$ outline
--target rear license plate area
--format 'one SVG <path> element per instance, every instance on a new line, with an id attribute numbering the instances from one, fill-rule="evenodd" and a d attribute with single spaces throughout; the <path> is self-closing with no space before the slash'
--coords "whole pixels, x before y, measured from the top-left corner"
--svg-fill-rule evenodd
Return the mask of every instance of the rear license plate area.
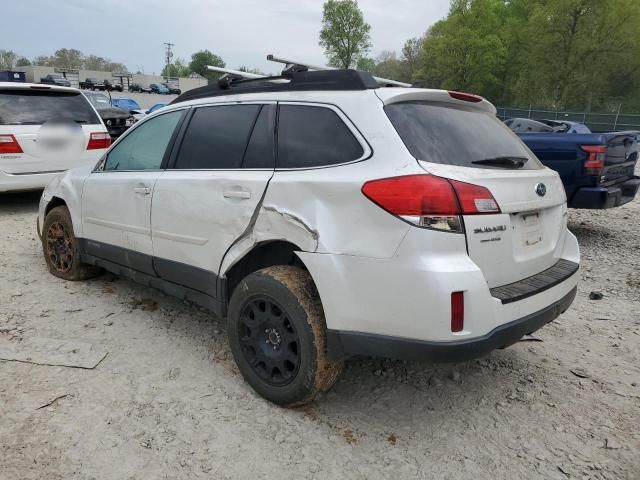
<path id="1" fill-rule="evenodd" d="M 522 242 L 524 246 L 532 246 L 542 242 L 543 238 L 542 234 L 541 219 L 541 212 L 537 211 L 533 212 L 529 212 L 521 214 L 520 213 L 518 221 L 520 224 Z"/>

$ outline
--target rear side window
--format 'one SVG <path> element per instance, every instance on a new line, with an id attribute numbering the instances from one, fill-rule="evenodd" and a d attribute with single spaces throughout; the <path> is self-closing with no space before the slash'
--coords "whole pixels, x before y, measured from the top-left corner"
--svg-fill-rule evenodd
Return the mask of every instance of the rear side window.
<path id="1" fill-rule="evenodd" d="M 225 106 L 201 107 L 196 109 L 185 132 L 175 164 L 175 169 L 240 169 L 248 141 L 261 106 L 257 105 L 227 105 Z"/>
<path id="2" fill-rule="evenodd" d="M 61 92 L 42 90 L 6 90 L 0 92 L 0 125 L 40 125 L 50 121 L 73 121 L 80 124 L 100 124 L 101 122 L 89 103 L 81 93 L 69 92 Z"/>
<path id="3" fill-rule="evenodd" d="M 435 163 L 480 168 L 501 168 L 489 163 L 492 159 L 511 158 L 523 158 L 528 159 L 521 168 L 522 170 L 543 168 L 539 162 L 519 139 L 501 122 L 491 114 L 473 109 L 425 102 L 409 102 L 386 105 L 385 110 L 393 125 L 409 151 L 416 159 Z"/>
<path id="4" fill-rule="evenodd" d="M 303 168 L 316 167 L 339 164 L 353 161 L 359 159 L 364 153 L 361 145 L 338 115 L 332 109 L 314 106 L 290 105 L 281 105 L 279 110 L 278 129 L 278 168 Z"/>

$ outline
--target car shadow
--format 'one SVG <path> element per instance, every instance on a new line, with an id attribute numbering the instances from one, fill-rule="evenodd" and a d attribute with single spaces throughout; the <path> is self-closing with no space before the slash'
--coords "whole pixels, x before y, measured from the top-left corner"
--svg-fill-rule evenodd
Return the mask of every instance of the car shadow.
<path id="1" fill-rule="evenodd" d="M 0 194 L 0 215 L 7 214 L 37 213 L 40 199 L 42 192 L 41 190 L 34 191 L 13 193 L 4 193 Z"/>
<path id="2" fill-rule="evenodd" d="M 583 222 L 569 221 L 568 228 L 577 238 L 580 245 L 584 247 L 597 245 L 605 242 L 609 242 L 611 238 L 615 236 L 616 232 L 603 225 L 596 225 L 582 221 Z"/>

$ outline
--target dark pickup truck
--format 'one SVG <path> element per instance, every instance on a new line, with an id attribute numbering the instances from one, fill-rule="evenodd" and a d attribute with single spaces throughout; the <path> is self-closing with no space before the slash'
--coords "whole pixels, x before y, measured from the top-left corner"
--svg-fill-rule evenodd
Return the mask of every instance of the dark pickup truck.
<path id="1" fill-rule="evenodd" d="M 569 208 L 598 209 L 617 207 L 633 200 L 640 186 L 640 177 L 635 175 L 635 169 L 639 154 L 640 132 L 588 133 L 562 133 L 568 131 L 584 131 L 587 127 L 583 125 L 579 127 L 569 122 L 563 127 L 558 121 L 537 122 L 552 128 L 537 127 L 529 119 L 511 119 L 504 122 L 513 129 L 544 165 L 559 172 L 565 188 Z"/>
<path id="2" fill-rule="evenodd" d="M 49 74 L 39 80 L 41 84 L 46 84 L 59 86 L 70 87 L 71 85 L 69 81 L 63 76 L 59 74 Z"/>

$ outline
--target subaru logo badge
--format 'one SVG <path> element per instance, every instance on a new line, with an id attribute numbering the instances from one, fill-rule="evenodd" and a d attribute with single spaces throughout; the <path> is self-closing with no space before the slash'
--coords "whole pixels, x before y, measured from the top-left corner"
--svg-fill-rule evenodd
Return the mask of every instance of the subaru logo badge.
<path id="1" fill-rule="evenodd" d="M 535 191 L 537 195 L 541 197 L 545 196 L 546 192 L 546 188 L 545 184 L 541 183 L 538 183 L 535 187 Z"/>

